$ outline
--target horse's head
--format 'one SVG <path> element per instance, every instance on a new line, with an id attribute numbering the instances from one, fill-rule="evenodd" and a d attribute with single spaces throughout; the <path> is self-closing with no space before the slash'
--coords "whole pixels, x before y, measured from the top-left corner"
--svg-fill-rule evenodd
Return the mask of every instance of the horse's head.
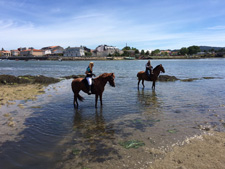
<path id="1" fill-rule="evenodd" d="M 157 77 L 160 73 L 161 72 L 165 73 L 165 71 L 162 65 L 163 64 L 161 64 L 157 66 L 153 69 L 153 72 Z"/>
<path id="2" fill-rule="evenodd" d="M 107 76 L 108 83 L 109 81 L 110 86 L 115 87 L 115 82 L 114 81 L 115 77 L 114 73 L 110 73 L 108 77 Z"/>
<path id="3" fill-rule="evenodd" d="M 160 71 L 164 73 L 165 73 L 164 66 L 163 68 L 162 64 L 160 64 Z"/>

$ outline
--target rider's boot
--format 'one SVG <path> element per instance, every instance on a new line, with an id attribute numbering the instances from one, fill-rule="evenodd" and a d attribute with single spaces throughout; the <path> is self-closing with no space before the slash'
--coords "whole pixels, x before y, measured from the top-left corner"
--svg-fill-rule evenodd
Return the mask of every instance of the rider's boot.
<path id="1" fill-rule="evenodd" d="M 90 96 L 92 92 L 91 91 L 91 86 L 89 86 L 88 96 L 89 94 Z"/>

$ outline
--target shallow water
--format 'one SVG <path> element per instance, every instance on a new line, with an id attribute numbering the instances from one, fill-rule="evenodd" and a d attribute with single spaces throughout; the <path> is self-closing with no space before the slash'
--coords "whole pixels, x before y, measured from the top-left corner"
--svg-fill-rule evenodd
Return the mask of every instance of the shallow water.
<path id="1" fill-rule="evenodd" d="M 144 168 L 148 167 L 155 157 L 151 154 L 149 149 L 154 148 L 167 148 L 167 146 L 182 140 L 187 136 L 192 136 L 200 133 L 198 126 L 209 126 L 215 130 L 224 131 L 225 109 L 225 88 L 224 84 L 225 70 L 225 59 L 206 59 L 202 60 L 152 60 L 153 67 L 161 63 L 165 69 L 167 75 L 172 75 L 181 79 L 194 78 L 198 78 L 198 80 L 187 82 L 178 81 L 174 82 L 157 82 L 155 92 L 151 88 L 151 82 L 145 82 L 145 90 L 140 85 L 140 90 L 137 90 L 137 79 L 136 75 L 138 71 L 144 70 L 145 61 L 95 61 L 94 72 L 97 76 L 105 72 L 114 72 L 116 77 L 115 81 L 116 88 L 106 85 L 103 97 L 103 107 L 94 108 L 94 96 L 89 96 L 81 92 L 81 94 L 85 99 L 77 110 L 73 108 L 73 94 L 70 86 L 72 80 L 64 80 L 59 83 L 48 86 L 45 93 L 35 101 L 20 102 L 26 106 L 23 110 L 15 106 L 1 108 L 0 112 L 4 113 L 9 111 L 15 114 L 22 114 L 27 111 L 33 113 L 24 122 L 25 128 L 19 134 L 19 138 L 14 141 L 8 141 L 1 144 L 0 151 L 0 165 L 4 168 L 89 168 L 121 168 Z M 25 74 L 36 75 L 40 74 L 45 76 L 60 77 L 75 74 L 83 74 L 89 61 L 72 61 L 68 62 L 46 61 L 0 61 L 0 70 L 1 74 L 23 75 Z M 136 149 L 125 149 L 119 143 L 128 140 L 138 140 L 143 141 L 146 145 Z M 205 80 L 204 77 L 211 77 Z"/>

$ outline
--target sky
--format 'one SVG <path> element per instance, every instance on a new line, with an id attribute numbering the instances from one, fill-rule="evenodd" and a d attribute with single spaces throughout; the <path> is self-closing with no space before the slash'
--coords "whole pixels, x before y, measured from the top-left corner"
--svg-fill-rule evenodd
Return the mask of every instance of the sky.
<path id="1" fill-rule="evenodd" d="M 0 48 L 7 50 L 16 49 L 20 47 L 33 47 L 37 49 L 48 46 L 76 47 L 83 46 L 94 49 L 99 45 L 105 44 L 111 46 L 115 46 L 121 49 L 126 46 L 134 47 L 141 50 L 170 49 L 179 49 L 183 47 L 188 47 L 193 45 L 204 46 L 225 47 L 225 0 L 0 0 Z"/>

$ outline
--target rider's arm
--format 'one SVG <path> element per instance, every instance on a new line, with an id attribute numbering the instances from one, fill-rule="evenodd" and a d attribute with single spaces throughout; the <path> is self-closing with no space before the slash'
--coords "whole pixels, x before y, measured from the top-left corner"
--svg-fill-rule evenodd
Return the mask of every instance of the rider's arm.
<path id="1" fill-rule="evenodd" d="M 151 66 L 147 64 L 146 64 L 146 68 L 149 68 L 150 70 Z"/>

